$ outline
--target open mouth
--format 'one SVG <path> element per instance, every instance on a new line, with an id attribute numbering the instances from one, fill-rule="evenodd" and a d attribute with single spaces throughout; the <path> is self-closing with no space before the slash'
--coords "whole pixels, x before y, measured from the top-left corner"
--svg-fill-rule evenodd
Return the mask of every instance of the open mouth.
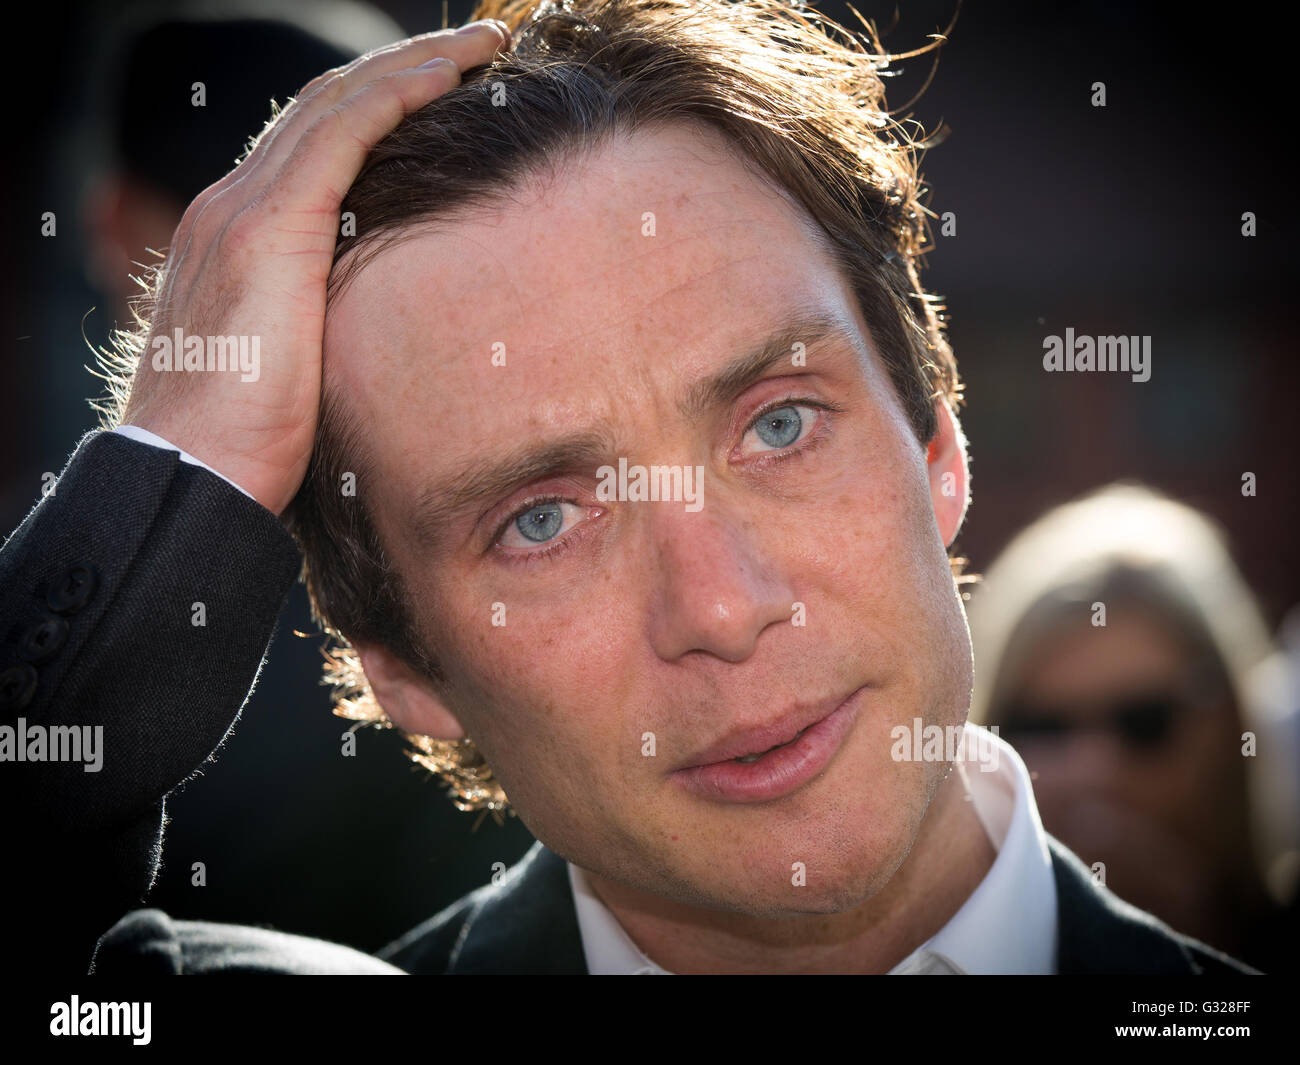
<path id="1" fill-rule="evenodd" d="M 868 685 L 863 685 L 825 716 L 807 725 L 785 742 L 737 756 L 726 755 L 750 744 L 770 743 L 773 738 L 783 733 L 776 728 L 754 729 L 749 736 L 731 743 L 720 742 L 702 756 L 722 759 L 689 765 L 670 772 L 676 783 L 704 801 L 726 803 L 758 803 L 783 798 L 819 777 L 835 757 L 851 731 Z"/>
<path id="2" fill-rule="evenodd" d="M 791 745 L 797 741 L 807 730 L 809 726 L 799 731 L 790 741 L 772 747 L 760 752 L 749 754 L 732 759 L 731 761 L 743 764 L 750 764 L 757 761 L 769 753 Z"/>

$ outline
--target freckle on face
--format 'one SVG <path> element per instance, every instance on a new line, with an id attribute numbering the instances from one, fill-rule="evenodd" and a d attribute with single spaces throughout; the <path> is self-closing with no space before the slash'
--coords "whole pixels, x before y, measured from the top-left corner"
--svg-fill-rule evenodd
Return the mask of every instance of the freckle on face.
<path id="1" fill-rule="evenodd" d="M 941 726 L 965 718 L 970 649 L 930 500 L 924 457 L 877 356 L 809 366 L 815 385 L 846 408 L 826 443 L 781 474 L 740 474 L 728 464 L 727 418 L 682 419 L 674 404 L 686 389 L 766 338 L 778 312 L 816 309 L 845 316 L 871 342 L 851 290 L 797 207 L 724 150 L 714 134 L 667 126 L 619 138 L 564 170 L 560 180 L 439 225 L 376 256 L 339 300 L 327 327 L 329 361 L 369 428 L 383 494 L 375 510 L 379 531 L 438 645 L 449 682 L 441 697 L 476 741 L 530 830 L 560 854 L 611 879 L 696 904 L 763 912 L 836 909 L 880 887 L 910 849 L 933 786 L 933 768 L 891 762 L 889 727 L 917 716 Z M 453 473 L 482 454 L 601 420 L 616 426 L 620 453 L 632 461 L 706 466 L 705 507 L 697 516 L 664 504 L 615 507 L 582 545 L 535 565 L 506 564 L 494 553 L 454 549 L 432 561 L 402 529 L 401 508 L 430 478 Z M 691 798 L 668 777 L 674 762 L 743 727 L 768 723 L 792 705 L 841 696 L 866 682 L 877 686 L 845 744 L 821 776 L 782 800 L 742 807 Z M 809 886 L 791 896 L 790 866 L 798 860 L 810 870 Z M 509 623 L 492 628 L 489 607 L 505 602 Z M 790 625 L 793 601 L 807 605 L 807 627 Z M 743 655 L 719 653 L 722 624 Z M 656 757 L 641 754 L 644 733 L 656 734 Z M 656 215 L 655 237 L 642 235 L 642 215 Z M 505 367 L 490 359 L 496 342 L 506 345 Z"/>

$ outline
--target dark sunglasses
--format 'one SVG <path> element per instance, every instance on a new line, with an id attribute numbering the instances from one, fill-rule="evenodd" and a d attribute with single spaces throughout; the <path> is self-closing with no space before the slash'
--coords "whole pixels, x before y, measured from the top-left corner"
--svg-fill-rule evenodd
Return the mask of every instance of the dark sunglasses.
<path id="1" fill-rule="evenodd" d="M 1073 733 L 1102 730 L 1117 736 L 1127 747 L 1136 752 L 1153 753 L 1168 744 L 1181 717 L 1194 707 L 1185 697 L 1172 693 L 1147 693 L 1118 698 L 1107 703 L 1103 713 L 1090 715 L 1087 720 L 1074 719 L 1054 708 L 1024 703 L 1009 703 L 1001 716 L 1001 736 L 1014 744 L 1015 740 L 1062 741 Z"/>

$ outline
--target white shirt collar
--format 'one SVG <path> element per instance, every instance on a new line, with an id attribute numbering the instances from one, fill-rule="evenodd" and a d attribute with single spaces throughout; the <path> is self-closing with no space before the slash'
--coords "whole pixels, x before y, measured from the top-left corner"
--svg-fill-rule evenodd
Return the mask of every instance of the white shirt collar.
<path id="1" fill-rule="evenodd" d="M 943 973 L 970 974 L 1052 974 L 1056 973 L 1057 897 L 1051 858 L 1027 769 L 1015 750 L 993 733 L 968 723 L 962 752 L 975 811 L 997 851 L 997 857 L 981 883 L 944 927 L 894 968 L 890 974 Z M 588 972 L 594 975 L 668 974 L 638 948 L 594 892 L 583 870 L 569 862 L 568 870 Z"/>

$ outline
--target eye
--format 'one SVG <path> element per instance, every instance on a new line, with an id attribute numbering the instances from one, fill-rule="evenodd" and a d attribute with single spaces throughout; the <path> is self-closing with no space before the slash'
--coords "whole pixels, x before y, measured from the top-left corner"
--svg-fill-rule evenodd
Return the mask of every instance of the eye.
<path id="1" fill-rule="evenodd" d="M 805 436 L 805 426 L 812 425 L 818 408 L 804 404 L 785 403 L 762 412 L 753 422 L 742 441 L 742 450 L 749 454 L 762 453 L 788 448 Z M 751 435 L 756 438 L 758 446 L 751 449 L 745 446 Z"/>
<path id="2" fill-rule="evenodd" d="M 535 502 L 508 520 L 499 540 L 502 547 L 527 550 L 552 541 L 562 533 L 567 531 L 589 514 L 592 509 L 562 500 L 544 500 Z"/>

